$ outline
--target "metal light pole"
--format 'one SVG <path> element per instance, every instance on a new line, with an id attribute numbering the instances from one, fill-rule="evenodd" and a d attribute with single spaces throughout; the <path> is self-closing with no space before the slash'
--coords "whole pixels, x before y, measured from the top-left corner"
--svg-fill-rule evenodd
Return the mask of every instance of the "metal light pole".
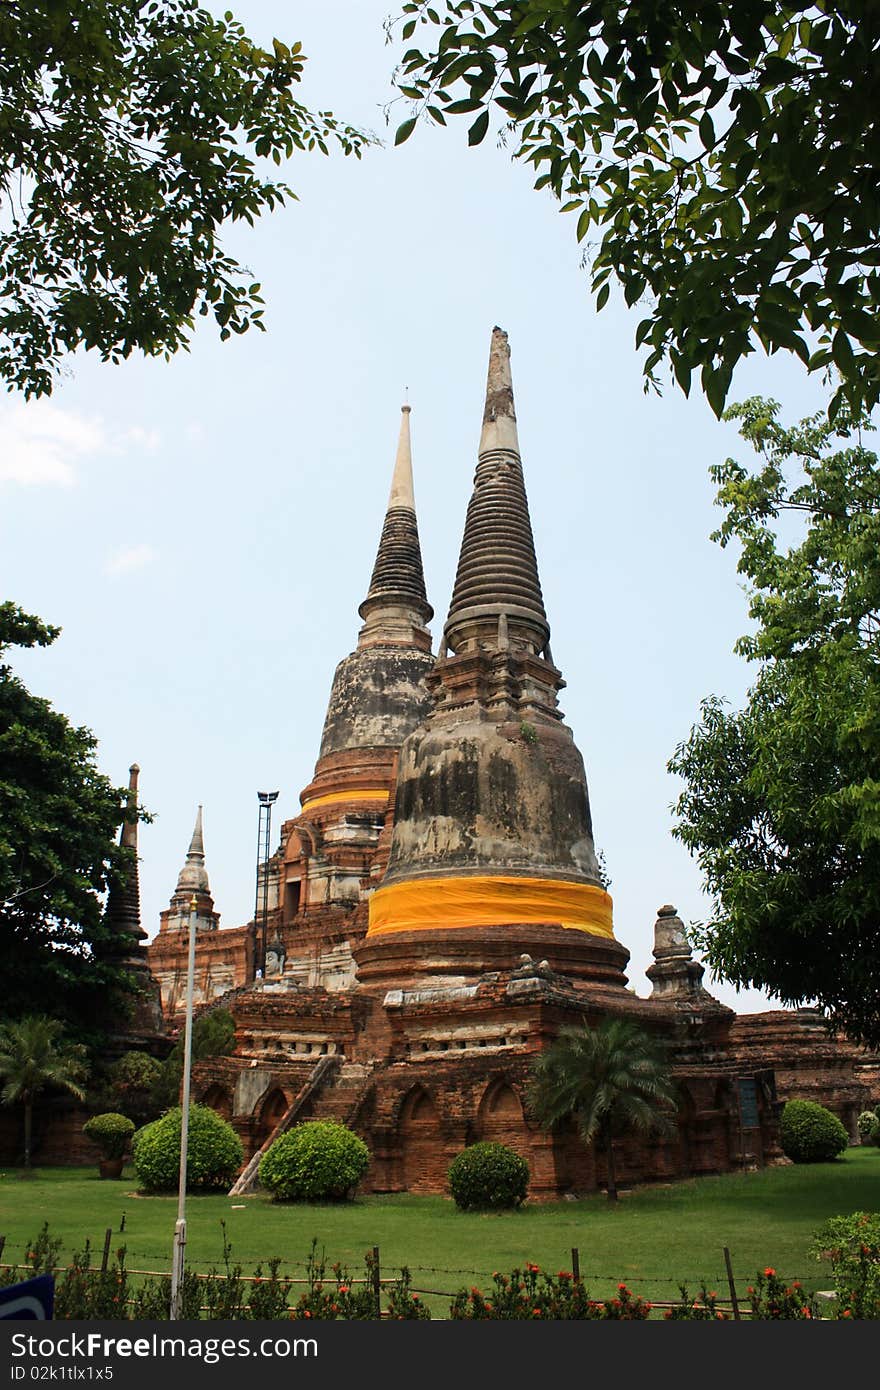
<path id="1" fill-rule="evenodd" d="M 259 975 L 265 980 L 267 939 L 268 893 L 268 863 L 270 855 L 271 809 L 279 794 L 278 790 L 273 792 L 258 792 L 259 812 L 257 877 L 254 921 Z M 260 874 L 261 864 L 263 873 L 262 882 L 262 895 Z"/>
<path id="2" fill-rule="evenodd" d="M 181 1289 L 185 1265 L 186 1225 L 185 1213 L 188 1136 L 190 1096 L 195 949 L 195 929 L 197 900 L 194 894 L 190 900 L 188 921 L 189 941 L 186 1001 L 186 1016 L 184 1042 L 180 1156 L 178 1192 L 178 1210 L 174 1236 L 171 1279 L 170 1320 L 177 1320 L 180 1314 Z"/>

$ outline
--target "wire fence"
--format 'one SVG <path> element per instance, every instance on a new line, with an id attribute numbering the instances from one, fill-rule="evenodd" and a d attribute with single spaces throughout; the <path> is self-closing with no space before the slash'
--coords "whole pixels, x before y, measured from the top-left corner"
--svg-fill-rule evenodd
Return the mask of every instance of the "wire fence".
<path id="1" fill-rule="evenodd" d="M 737 1289 L 729 1248 L 722 1248 L 724 1268 L 708 1273 L 704 1270 L 671 1277 L 665 1272 L 629 1274 L 622 1284 L 619 1272 L 604 1272 L 582 1268 L 579 1247 L 571 1247 L 565 1269 L 560 1268 L 555 1277 L 574 1280 L 588 1290 L 610 1286 L 632 1290 L 660 1314 L 680 1307 L 688 1289 L 712 1290 L 713 1306 L 734 1319 L 748 1318 L 751 1287 Z M 401 1276 L 407 1276 L 409 1294 L 453 1301 L 468 1290 L 460 1284 L 452 1288 L 453 1280 L 480 1281 L 482 1294 L 491 1295 L 498 1279 L 508 1277 L 499 1271 L 463 1266 L 409 1264 L 393 1267 L 394 1273 L 382 1272 L 379 1245 L 366 1253 L 366 1274 L 351 1276 L 341 1263 L 331 1266 L 333 1277 L 342 1278 L 348 1287 L 372 1286 L 377 1299 L 377 1316 L 385 1316 L 378 1310 L 379 1293 L 399 1284 Z M 266 1283 L 267 1276 L 261 1273 L 243 1274 L 242 1262 L 266 1263 L 266 1254 L 237 1253 L 233 1264 L 231 1247 L 226 1247 L 222 1260 L 186 1259 L 193 1279 L 205 1284 L 233 1278 L 246 1287 Z M 278 1277 L 289 1290 L 315 1288 L 316 1268 L 320 1264 L 320 1279 L 327 1280 L 324 1252 L 316 1262 L 316 1242 L 310 1260 L 277 1260 Z M 142 1280 L 169 1279 L 171 1268 L 155 1269 L 155 1254 L 121 1245 L 114 1252 L 117 1261 L 123 1260 L 127 1276 Z M 112 1228 L 105 1229 L 100 1263 L 87 1262 L 88 1273 L 103 1274 L 111 1269 Z M 0 1234 L 0 1272 L 34 1273 L 33 1262 L 2 1263 L 7 1238 Z M 76 1267 L 72 1264 L 54 1263 L 41 1270 L 63 1276 Z M 603 1298 L 587 1299 L 595 1307 L 603 1306 Z M 678 1298 L 662 1295 L 665 1290 L 678 1292 Z M 525 1268 L 539 1273 L 537 1265 L 525 1264 Z"/>

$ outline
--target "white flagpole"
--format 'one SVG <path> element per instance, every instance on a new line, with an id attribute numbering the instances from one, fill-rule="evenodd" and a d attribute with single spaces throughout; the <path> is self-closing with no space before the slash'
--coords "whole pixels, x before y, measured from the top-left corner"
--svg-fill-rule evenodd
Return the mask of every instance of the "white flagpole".
<path id="1" fill-rule="evenodd" d="M 186 1017 L 184 1043 L 180 1161 L 178 1191 L 178 1209 L 174 1235 L 171 1281 L 170 1320 L 177 1320 L 180 1315 L 181 1288 L 185 1264 L 186 1226 L 185 1208 L 191 1066 L 193 999 L 194 986 L 196 899 L 194 894 L 189 905 L 189 943 L 186 1001 Z"/>

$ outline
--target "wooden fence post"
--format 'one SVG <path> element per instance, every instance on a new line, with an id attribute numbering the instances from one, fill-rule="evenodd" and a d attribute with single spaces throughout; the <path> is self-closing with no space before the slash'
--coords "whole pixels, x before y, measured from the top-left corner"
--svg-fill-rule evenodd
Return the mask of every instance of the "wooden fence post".
<path id="1" fill-rule="evenodd" d="M 578 1247 L 571 1247 L 571 1254 L 573 1278 L 575 1282 L 579 1283 L 581 1278 L 580 1272 L 579 1255 L 579 1251 Z"/>
<path id="2" fill-rule="evenodd" d="M 101 1265 L 101 1272 L 105 1273 L 108 1267 L 111 1241 L 112 1241 L 112 1228 L 106 1228 Z"/>
<path id="3" fill-rule="evenodd" d="M 373 1252 L 372 1277 L 376 1311 L 376 1318 L 381 1320 L 381 1285 L 380 1262 L 380 1252 L 378 1246 L 373 1246 Z"/>
<path id="4" fill-rule="evenodd" d="M 734 1319 L 741 1320 L 740 1310 L 734 1280 L 730 1255 L 729 1248 L 725 1246 L 723 1250 L 725 1261 Z"/>

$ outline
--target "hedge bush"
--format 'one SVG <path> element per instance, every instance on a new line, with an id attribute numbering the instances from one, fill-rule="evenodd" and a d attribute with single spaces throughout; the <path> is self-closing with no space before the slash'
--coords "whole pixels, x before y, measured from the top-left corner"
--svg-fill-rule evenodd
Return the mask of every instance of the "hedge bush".
<path id="1" fill-rule="evenodd" d="M 123 1157 L 131 1137 L 135 1131 L 135 1126 L 132 1120 L 118 1113 L 108 1112 L 91 1117 L 83 1126 L 83 1133 L 99 1147 L 104 1157 L 108 1159 L 115 1159 Z"/>
<path id="2" fill-rule="evenodd" d="M 860 1113 L 857 1122 L 858 1131 L 862 1144 L 871 1145 L 880 1144 L 880 1120 L 874 1111 L 867 1110 Z"/>
<path id="3" fill-rule="evenodd" d="M 813 1102 L 802 1100 L 791 1100 L 784 1106 L 780 1128 L 780 1136 L 783 1152 L 795 1163 L 827 1162 L 836 1159 L 848 1146 L 848 1135 L 841 1121 L 824 1107 Z"/>
<path id="4" fill-rule="evenodd" d="M 194 1104 L 190 1107 L 187 1152 L 187 1190 L 226 1189 L 231 1185 L 242 1163 L 243 1150 L 240 1139 L 230 1124 L 209 1107 Z M 132 1142 L 133 1161 L 141 1187 L 148 1192 L 174 1191 L 178 1184 L 182 1110 L 179 1106 L 137 1131 Z"/>
<path id="5" fill-rule="evenodd" d="M 501 1209 L 518 1207 L 527 1197 L 530 1174 L 526 1161 L 511 1149 L 503 1144 L 495 1142 L 480 1142 L 467 1148 L 457 1155 L 447 1171 L 452 1196 L 460 1209 Z"/>
<path id="6" fill-rule="evenodd" d="M 362 1140 L 343 1124 L 329 1121 L 308 1121 L 294 1127 L 274 1142 L 262 1159 L 259 1168 L 259 1181 L 272 1195 L 276 1201 L 336 1201 L 350 1198 L 369 1167 L 370 1152 Z"/>

